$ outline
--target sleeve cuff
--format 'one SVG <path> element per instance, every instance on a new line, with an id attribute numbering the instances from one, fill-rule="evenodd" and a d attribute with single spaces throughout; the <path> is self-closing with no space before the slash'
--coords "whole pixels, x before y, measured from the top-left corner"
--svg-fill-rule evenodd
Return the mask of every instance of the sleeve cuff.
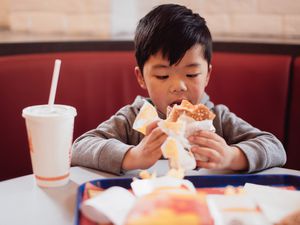
<path id="1" fill-rule="evenodd" d="M 260 148 L 260 147 L 253 143 L 246 143 L 248 144 L 243 143 L 239 143 L 239 144 L 232 145 L 238 147 L 245 155 L 247 159 L 249 167 L 247 171 L 244 171 L 250 173 L 258 171 L 264 169 L 266 165 L 267 155 L 265 151 L 257 151 L 254 149 Z M 263 148 L 262 145 L 261 148 Z"/>

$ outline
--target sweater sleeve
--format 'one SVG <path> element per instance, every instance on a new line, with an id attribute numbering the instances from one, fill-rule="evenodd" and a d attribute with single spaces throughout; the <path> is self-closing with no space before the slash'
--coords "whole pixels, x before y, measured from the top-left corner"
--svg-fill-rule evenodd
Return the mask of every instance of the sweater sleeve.
<path id="1" fill-rule="evenodd" d="M 258 171 L 272 167 L 277 166 L 283 166 L 286 162 L 286 153 L 282 144 L 274 135 L 268 132 L 262 131 L 252 126 L 248 123 L 231 112 L 229 110 L 226 106 L 222 105 L 218 105 L 214 108 L 216 115 L 214 122 L 216 128 L 216 132 L 225 139 L 228 145 L 235 146 L 241 149 L 244 153 L 248 160 L 249 164 L 248 172 L 253 172 Z"/>
<path id="2" fill-rule="evenodd" d="M 108 120 L 99 125 L 97 128 L 87 132 L 76 139 L 72 147 L 72 155 L 71 164 L 74 166 L 82 166 L 91 168 L 116 174 L 121 174 L 123 168 L 121 168 L 123 159 L 126 153 L 130 148 L 139 143 L 142 137 L 140 133 L 132 129 L 132 125 L 137 114 L 137 108 L 130 106 L 126 106 L 121 109 L 113 116 Z"/>

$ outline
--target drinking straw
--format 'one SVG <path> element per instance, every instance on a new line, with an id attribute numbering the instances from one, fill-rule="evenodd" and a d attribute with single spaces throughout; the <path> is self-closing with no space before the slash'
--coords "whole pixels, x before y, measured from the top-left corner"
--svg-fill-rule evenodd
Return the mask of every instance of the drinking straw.
<path id="1" fill-rule="evenodd" d="M 60 69 L 61 61 L 60 59 L 56 59 L 55 62 L 54 69 L 53 73 L 51 86 L 49 98 L 48 103 L 49 106 L 52 107 L 54 103 L 56 92 Z"/>

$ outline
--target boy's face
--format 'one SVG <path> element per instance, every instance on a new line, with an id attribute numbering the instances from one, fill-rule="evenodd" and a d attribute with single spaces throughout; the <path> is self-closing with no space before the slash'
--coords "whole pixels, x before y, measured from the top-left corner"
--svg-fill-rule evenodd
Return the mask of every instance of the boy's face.
<path id="1" fill-rule="evenodd" d="M 140 86 L 148 91 L 149 96 L 155 105 L 158 111 L 159 111 L 166 115 L 167 106 L 172 106 L 175 104 L 180 104 L 183 99 L 189 100 L 192 104 L 199 104 L 204 94 L 204 90 L 208 83 L 211 71 L 211 67 L 203 57 L 203 50 L 201 44 L 196 44 L 186 52 L 181 61 L 177 64 L 170 66 L 168 60 L 162 57 L 162 53 L 160 52 L 151 56 L 145 63 L 143 71 L 143 75 L 137 66 L 135 69 L 135 73 Z"/>

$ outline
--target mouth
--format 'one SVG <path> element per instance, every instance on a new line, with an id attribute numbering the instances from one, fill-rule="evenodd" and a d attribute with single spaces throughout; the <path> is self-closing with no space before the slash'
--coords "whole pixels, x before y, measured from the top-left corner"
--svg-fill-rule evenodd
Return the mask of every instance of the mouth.
<path id="1" fill-rule="evenodd" d="M 183 99 L 179 99 L 174 101 L 170 104 L 168 105 L 171 107 L 173 107 L 175 105 L 180 105 Z"/>

